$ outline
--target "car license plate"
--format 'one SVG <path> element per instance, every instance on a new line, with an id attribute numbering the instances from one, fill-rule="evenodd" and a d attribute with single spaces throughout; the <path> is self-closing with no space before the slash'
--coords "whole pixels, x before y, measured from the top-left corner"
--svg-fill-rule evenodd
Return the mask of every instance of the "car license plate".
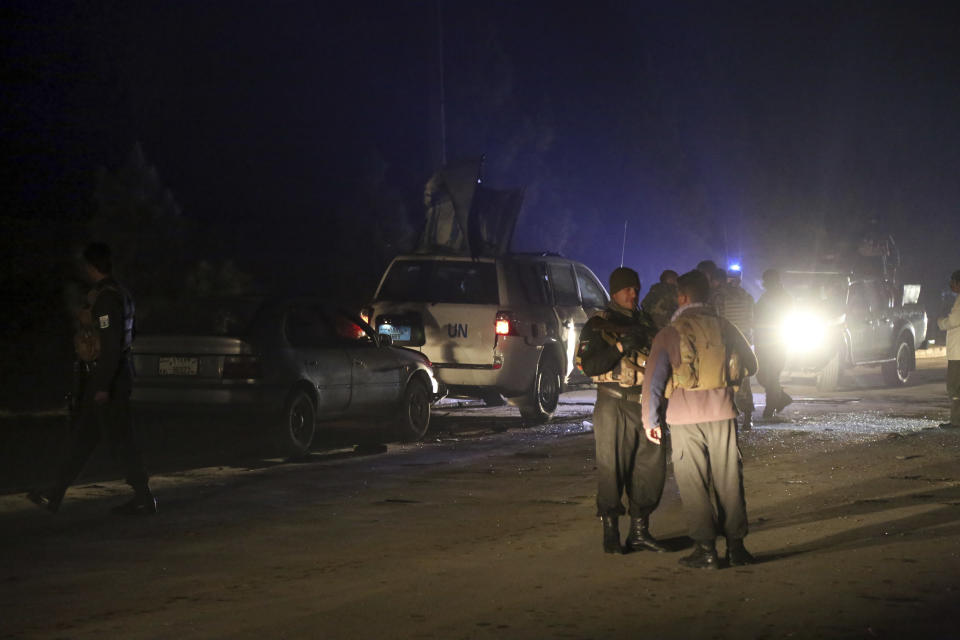
<path id="1" fill-rule="evenodd" d="M 159 375 L 194 376 L 198 374 L 199 368 L 199 359 L 195 357 L 159 357 L 158 370 Z"/>
<path id="2" fill-rule="evenodd" d="M 393 341 L 398 342 L 409 342 L 411 339 L 411 327 L 404 325 L 392 325 L 387 323 L 379 325 L 378 330 L 380 334 L 390 335 Z"/>

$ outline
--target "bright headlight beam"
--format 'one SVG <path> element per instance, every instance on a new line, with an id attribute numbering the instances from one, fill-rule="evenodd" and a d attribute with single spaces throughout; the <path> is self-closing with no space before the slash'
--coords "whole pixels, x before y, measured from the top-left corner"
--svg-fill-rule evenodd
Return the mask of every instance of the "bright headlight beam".
<path id="1" fill-rule="evenodd" d="M 785 318 L 781 326 L 781 337 L 791 350 L 798 351 L 810 351 L 823 345 L 826 333 L 826 328 L 823 319 L 816 314 L 809 312 L 798 311 L 790 314 Z"/>

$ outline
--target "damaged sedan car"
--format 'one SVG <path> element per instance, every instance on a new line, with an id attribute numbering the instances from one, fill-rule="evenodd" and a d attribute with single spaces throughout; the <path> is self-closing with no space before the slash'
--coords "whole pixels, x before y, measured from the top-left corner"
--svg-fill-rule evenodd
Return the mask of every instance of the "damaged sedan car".
<path id="1" fill-rule="evenodd" d="M 358 317 L 324 301 L 310 298 L 211 298 L 192 301 L 145 315 L 132 348 L 136 377 L 132 403 L 139 412 L 188 411 L 195 414 L 210 410 L 236 417 L 254 417 L 267 426 L 281 456 L 296 457 L 308 454 L 319 422 L 330 419 L 390 418 L 401 441 L 415 441 L 423 438 L 429 429 L 432 403 L 439 398 L 439 386 L 428 358 L 412 350 L 393 346 L 389 336 L 380 335 Z"/>

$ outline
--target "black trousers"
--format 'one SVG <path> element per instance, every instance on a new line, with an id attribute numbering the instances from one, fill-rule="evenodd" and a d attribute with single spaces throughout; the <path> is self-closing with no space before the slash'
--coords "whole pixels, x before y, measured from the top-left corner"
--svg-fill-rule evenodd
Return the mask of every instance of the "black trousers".
<path id="1" fill-rule="evenodd" d="M 781 375 L 786 363 L 786 350 L 782 345 L 768 346 L 757 345 L 756 352 L 758 363 L 757 380 L 765 389 L 765 400 L 767 411 L 771 408 L 778 409 L 783 405 L 783 391 L 780 381 Z"/>
<path id="2" fill-rule="evenodd" d="M 594 411 L 594 432 L 598 478 L 597 501 L 597 516 L 617 516 L 626 513 L 621 498 L 626 493 L 630 515 L 634 517 L 647 517 L 658 505 L 662 495 L 665 480 L 666 462 L 665 447 L 649 442 L 643 433 L 641 406 L 638 402 L 615 398 L 599 391 Z"/>
<path id="3" fill-rule="evenodd" d="M 129 403 L 129 392 L 112 395 L 110 401 L 99 405 L 93 402 L 92 397 L 85 397 L 67 440 L 62 458 L 57 470 L 55 491 L 62 493 L 75 481 L 101 440 L 106 439 L 111 448 L 111 454 L 124 468 L 126 481 L 140 496 L 148 491 L 148 478 L 141 452 L 135 437 Z"/>

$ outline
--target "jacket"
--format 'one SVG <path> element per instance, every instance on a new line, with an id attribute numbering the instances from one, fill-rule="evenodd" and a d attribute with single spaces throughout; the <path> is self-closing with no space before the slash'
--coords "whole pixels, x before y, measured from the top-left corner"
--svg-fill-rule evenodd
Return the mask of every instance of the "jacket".
<path id="1" fill-rule="evenodd" d="M 954 302 L 950 312 L 947 316 L 937 320 L 937 325 L 941 330 L 946 331 L 946 354 L 948 360 L 960 360 L 960 295 L 958 295 Z"/>
<path id="2" fill-rule="evenodd" d="M 609 308 L 589 319 L 581 331 L 576 356 L 576 365 L 599 386 L 605 386 L 632 394 L 639 400 L 639 391 L 643 380 L 646 361 L 655 328 L 649 315 L 637 309 L 630 311 L 620 309 L 611 303 Z M 628 333 L 636 349 L 622 353 L 616 346 L 618 341 L 623 342 Z"/>

